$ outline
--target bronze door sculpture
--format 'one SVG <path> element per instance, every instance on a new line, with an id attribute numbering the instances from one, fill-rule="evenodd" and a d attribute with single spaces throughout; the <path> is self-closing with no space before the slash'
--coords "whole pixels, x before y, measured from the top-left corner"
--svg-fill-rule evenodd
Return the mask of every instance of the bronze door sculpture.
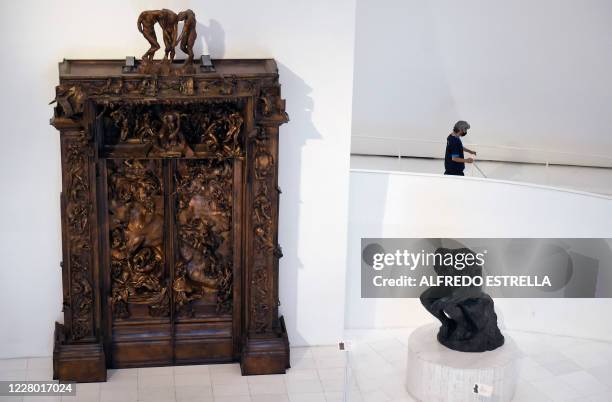
<path id="1" fill-rule="evenodd" d="M 111 300 L 108 307 L 112 322 L 108 329 L 113 366 L 125 367 L 156 364 L 189 363 L 203 360 L 218 361 L 233 361 L 234 336 L 233 331 L 233 278 L 239 274 L 240 261 L 233 258 L 240 255 L 240 227 L 232 225 L 234 193 L 239 200 L 241 196 L 241 163 L 230 159 L 185 159 L 173 160 L 151 159 L 107 159 L 105 164 L 107 177 L 110 277 Z M 154 360 L 149 353 L 142 353 L 143 346 L 155 351 Z"/>
<path id="2" fill-rule="evenodd" d="M 54 376 L 62 380 L 104 381 L 107 368 L 240 361 L 243 374 L 283 373 L 289 364 L 289 346 L 282 318 L 278 317 L 278 260 L 282 254 L 277 242 L 279 188 L 278 184 L 278 127 L 288 120 L 280 94 L 277 69 L 274 60 L 215 60 L 216 71 L 184 74 L 153 75 L 122 72 L 122 60 L 71 60 L 60 63 L 60 79 L 52 124 L 60 131 L 62 160 L 62 203 L 64 323 L 55 325 Z"/>
<path id="3" fill-rule="evenodd" d="M 107 368 L 135 367 L 176 364 L 240 361 L 243 374 L 284 373 L 289 364 L 289 345 L 283 319 L 278 317 L 278 260 L 282 255 L 277 240 L 278 218 L 278 127 L 288 120 L 280 94 L 277 66 L 273 60 L 215 60 L 214 67 L 193 62 L 196 20 L 191 9 L 178 13 L 166 9 L 141 12 L 137 21 L 138 29 L 151 45 L 141 61 L 123 64 L 120 60 L 71 60 L 60 63 L 60 84 L 56 89 L 56 105 L 51 123 L 60 131 L 62 166 L 62 273 L 64 324 L 56 323 L 54 355 L 54 379 L 81 381 L 105 381 Z M 152 60 L 159 47 L 154 28 L 156 22 L 162 27 L 165 51 L 162 61 Z M 178 41 L 187 58 L 183 63 L 174 63 L 178 21 L 183 21 L 183 29 Z"/>

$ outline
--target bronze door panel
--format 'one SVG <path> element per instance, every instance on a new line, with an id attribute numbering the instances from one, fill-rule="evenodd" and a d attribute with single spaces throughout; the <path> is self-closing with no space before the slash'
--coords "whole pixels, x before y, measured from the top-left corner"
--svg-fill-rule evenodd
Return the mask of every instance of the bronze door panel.
<path id="1" fill-rule="evenodd" d="M 167 244 L 168 236 L 166 230 L 166 184 L 164 178 L 165 163 L 161 160 L 129 159 L 107 159 L 106 164 L 106 176 L 108 193 L 107 210 L 108 240 L 108 256 L 110 280 L 110 308 L 112 320 L 111 331 L 112 340 L 111 351 L 113 367 L 127 367 L 146 364 L 151 365 L 172 363 L 172 332 Z"/>
<path id="2" fill-rule="evenodd" d="M 233 159 L 182 159 L 175 162 L 176 169 L 173 176 L 175 180 L 175 219 L 177 236 L 174 269 L 173 289 L 175 336 L 175 363 L 190 363 L 200 361 L 231 361 L 234 353 L 233 346 L 233 286 L 235 278 L 240 278 L 235 272 L 234 255 L 241 254 L 234 236 L 234 200 L 235 188 L 241 188 L 241 180 L 235 180 L 234 168 L 242 163 Z"/>
<path id="3" fill-rule="evenodd" d="M 235 352 L 233 333 L 234 324 L 233 303 L 234 273 L 235 255 L 240 255 L 239 241 L 233 220 L 235 194 L 241 194 L 242 181 L 240 174 L 235 174 L 235 165 L 241 171 L 241 161 L 232 159 L 106 159 L 108 248 L 111 324 L 111 365 L 118 367 L 218 361 L 232 361 Z"/>

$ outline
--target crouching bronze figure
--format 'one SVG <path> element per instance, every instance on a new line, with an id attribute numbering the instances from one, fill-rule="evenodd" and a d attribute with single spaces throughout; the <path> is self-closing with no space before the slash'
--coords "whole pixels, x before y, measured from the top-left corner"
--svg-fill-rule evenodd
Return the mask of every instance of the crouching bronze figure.
<path id="1" fill-rule="evenodd" d="M 464 352 L 481 352 L 493 350 L 504 344 L 504 338 L 497 325 L 497 316 L 494 309 L 494 303 L 491 297 L 482 291 L 482 286 L 464 286 L 460 287 L 446 286 L 436 286 L 428 289 L 420 295 L 420 300 L 424 307 L 442 323 L 437 338 L 440 343 L 451 349 Z M 482 266 L 474 264 L 461 269 L 441 263 L 435 264 L 434 269 L 438 276 L 467 276 L 471 277 L 482 276 Z M 454 249 L 438 248 L 435 253 L 441 255 L 474 254 L 471 250 L 466 248 Z"/>

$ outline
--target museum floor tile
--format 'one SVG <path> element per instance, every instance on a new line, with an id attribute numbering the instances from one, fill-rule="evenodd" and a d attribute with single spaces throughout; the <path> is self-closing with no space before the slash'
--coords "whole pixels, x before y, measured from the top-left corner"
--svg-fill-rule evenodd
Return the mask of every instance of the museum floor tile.
<path id="1" fill-rule="evenodd" d="M 407 341 L 412 329 L 386 330 L 349 330 L 346 334 L 346 352 L 332 346 L 318 347 L 296 347 L 291 350 L 291 369 L 284 375 L 242 377 L 238 364 L 165 367 L 109 370 L 107 383 L 77 384 L 77 395 L 72 397 L 32 397 L 18 398 L 0 397 L 0 401 L 30 401 L 39 402 L 52 401 L 123 402 L 147 401 L 208 402 L 402 402 L 414 401 L 405 390 L 404 383 L 406 373 Z M 511 331 L 504 331 L 517 343 L 523 354 L 520 359 L 519 382 L 514 400 L 519 402 L 574 401 L 612 401 L 612 343 L 600 342 L 575 338 Z M 0 360 L 0 381 L 50 380 L 52 367 L 51 357 Z"/>

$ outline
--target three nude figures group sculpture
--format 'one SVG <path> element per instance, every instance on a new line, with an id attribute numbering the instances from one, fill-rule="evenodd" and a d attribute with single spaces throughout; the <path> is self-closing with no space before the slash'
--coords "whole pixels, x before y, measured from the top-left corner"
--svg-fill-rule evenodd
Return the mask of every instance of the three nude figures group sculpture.
<path id="1" fill-rule="evenodd" d="M 142 60 L 146 62 L 152 62 L 155 52 L 161 48 L 157 40 L 154 26 L 157 22 L 162 29 L 165 48 L 163 60 L 173 62 L 175 55 L 175 47 L 180 43 L 180 49 L 188 56 L 184 64 L 191 64 L 194 58 L 193 47 L 197 36 L 196 31 L 196 22 L 195 13 L 190 9 L 180 12 L 178 15 L 171 10 L 167 9 L 153 10 L 143 11 L 139 16 L 137 23 L 138 29 L 151 45 L 150 49 L 142 56 Z M 177 39 L 178 23 L 183 20 L 183 30 Z"/>

